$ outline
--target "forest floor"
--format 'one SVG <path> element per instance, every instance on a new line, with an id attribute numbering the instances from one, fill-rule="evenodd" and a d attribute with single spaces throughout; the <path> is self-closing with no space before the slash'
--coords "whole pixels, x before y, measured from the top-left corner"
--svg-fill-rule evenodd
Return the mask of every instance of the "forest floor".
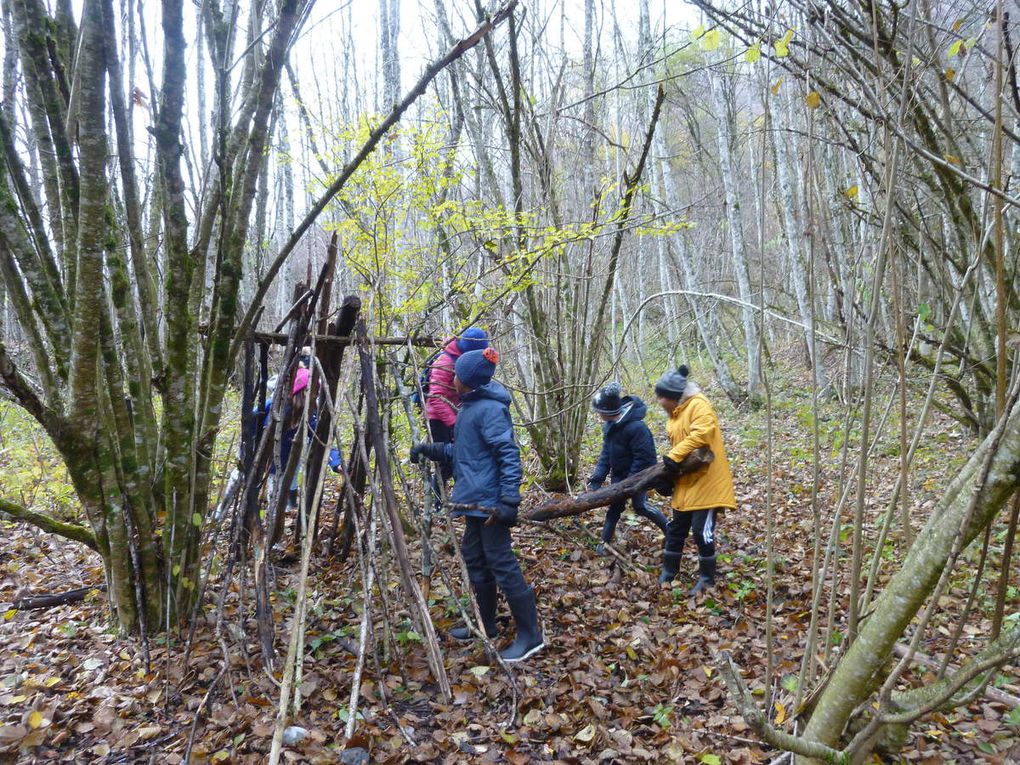
<path id="1" fill-rule="evenodd" d="M 381 650 L 368 661 L 360 690 L 356 734 L 347 746 L 370 750 L 372 762 L 611 763 L 615 762 L 768 763 L 779 754 L 762 745 L 736 711 L 716 670 L 719 651 L 730 650 L 760 704 L 765 707 L 768 539 L 775 553 L 772 714 L 776 726 L 792 732 L 797 724 L 793 701 L 810 611 L 812 526 L 811 409 L 809 397 L 795 396 L 774 405 L 770 493 L 765 412 L 747 412 L 719 403 L 741 508 L 721 519 L 718 533 L 720 582 L 709 598 L 688 599 L 698 559 L 689 541 L 685 569 L 672 588 L 656 584 L 662 536 L 628 512 L 617 533 L 619 556 L 597 557 L 593 550 L 603 514 L 599 510 L 547 527 L 521 525 L 514 535 L 526 576 L 536 589 L 547 648 L 508 674 L 488 658 L 482 645 L 441 642 L 454 697 L 444 702 L 430 677 L 421 645 L 409 622 L 375 623 Z M 0 610 L 0 762 L 181 762 L 192 736 L 191 762 L 266 762 L 280 691 L 261 667 L 255 623 L 235 590 L 227 600 L 227 664 L 211 625 L 214 606 L 201 621 L 185 662 L 184 636 L 153 638 L 148 671 L 139 642 L 110 631 L 102 593 L 76 604 L 36 611 Z M 313 559 L 301 713 L 294 722 L 310 732 L 301 743 L 285 750 L 284 762 L 337 762 L 350 705 L 351 680 L 356 660 L 361 599 L 354 555 L 349 563 Z M 986 697 L 957 712 L 932 715 L 915 726 L 897 762 L 922 763 L 1020 762 L 1020 711 Z M 80 547 L 0 519 L 0 603 L 7 604 L 20 594 L 56 592 L 103 582 L 99 559 Z M 915 528 L 922 524 L 971 441 L 957 425 L 939 421 L 914 464 L 911 492 Z M 820 508 L 827 514 L 837 505 L 842 407 L 834 403 L 820 422 L 823 462 Z M 879 444 L 868 512 L 875 519 L 891 490 L 899 464 L 894 435 Z M 920 647 L 926 655 L 938 658 L 969 595 L 962 584 L 944 596 L 933 639 Z M 277 647 L 284 656 L 298 566 L 276 566 Z M 981 591 L 956 661 L 987 631 L 994 580 Z M 442 577 L 434 576 L 428 596 L 439 634 L 456 622 Z M 1004 695 L 1020 696 L 1020 674 L 1007 666 L 994 683 Z M 454 572 L 449 541 L 440 530 L 440 568 Z M 903 681 L 917 685 L 932 680 L 931 671 L 920 666 Z M 838 652 L 844 615 L 837 611 L 831 649 Z M 899 559 L 896 534 L 882 553 L 887 562 Z M 509 616 L 501 605 L 501 641 L 513 633 Z M 386 577 L 386 597 L 400 597 L 395 575 Z M 775 531 L 768 533 L 766 506 L 771 493 Z M 543 501 L 541 491 L 530 490 L 525 505 Z M 0 471 L 11 459 L 0 444 Z M 663 424 L 648 415 L 658 438 Z M 1014 589 L 1007 614 L 1018 611 Z"/>

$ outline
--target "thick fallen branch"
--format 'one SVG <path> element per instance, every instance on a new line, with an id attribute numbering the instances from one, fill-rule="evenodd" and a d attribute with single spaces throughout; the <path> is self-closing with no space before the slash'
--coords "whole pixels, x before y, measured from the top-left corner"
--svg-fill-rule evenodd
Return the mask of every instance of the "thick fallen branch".
<path id="1" fill-rule="evenodd" d="M 661 462 L 621 481 L 595 491 L 582 494 L 576 498 L 570 497 L 545 503 L 521 516 L 521 520 L 542 521 L 577 515 L 595 508 L 607 506 L 648 490 L 665 474 L 665 466 Z M 695 472 L 707 466 L 714 458 L 714 454 L 706 447 L 701 447 L 688 455 L 679 466 L 679 476 Z"/>
<path id="2" fill-rule="evenodd" d="M 24 610 L 48 608 L 84 600 L 92 591 L 106 591 L 107 587 L 105 584 L 80 588 L 64 592 L 44 595 L 24 596 L 15 598 L 12 604 L 12 609 Z"/>
<path id="3" fill-rule="evenodd" d="M 425 335 L 418 335 L 414 336 L 378 337 L 371 337 L 366 340 L 371 345 L 402 346 L 412 345 L 417 347 L 438 348 L 442 343 L 443 338 Z M 318 333 L 313 336 L 316 346 L 332 347 L 337 346 L 345 347 L 358 343 L 357 338 L 349 335 L 334 335 Z M 259 331 L 251 333 L 254 340 L 272 345 L 287 345 L 289 334 L 276 332 L 263 332 Z"/>

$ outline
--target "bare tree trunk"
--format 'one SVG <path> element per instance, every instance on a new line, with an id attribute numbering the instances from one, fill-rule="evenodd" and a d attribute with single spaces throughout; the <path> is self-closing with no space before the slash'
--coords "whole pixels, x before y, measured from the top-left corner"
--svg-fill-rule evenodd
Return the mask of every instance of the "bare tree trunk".
<path id="1" fill-rule="evenodd" d="M 868 618 L 861 622 L 859 634 L 837 665 L 820 696 L 804 731 L 804 739 L 837 748 L 844 728 L 851 715 L 883 681 L 889 686 L 909 663 L 903 659 L 894 673 L 887 678 L 881 670 L 891 656 L 899 638 L 932 593 L 943 586 L 962 553 L 996 516 L 1017 487 L 1020 470 L 1020 405 L 1014 396 L 1007 415 L 986 439 L 953 481 L 899 568 L 870 608 Z"/>
<path id="2" fill-rule="evenodd" d="M 400 0 L 379 0 L 380 15 L 379 19 L 380 47 L 379 45 L 383 88 L 380 100 L 377 104 L 377 111 L 386 112 L 399 102 L 401 93 L 400 82 L 400 54 L 397 46 L 400 27 Z"/>
<path id="3" fill-rule="evenodd" d="M 740 297 L 745 304 L 741 310 L 748 367 L 748 396 L 753 399 L 757 398 L 761 375 L 758 334 L 755 322 L 749 265 L 743 231 L 742 213 L 733 166 L 733 152 L 735 121 L 733 94 L 730 90 L 724 90 L 724 85 L 718 77 L 709 75 L 714 101 L 719 112 L 717 120 L 717 132 L 720 168 L 724 187 L 727 225 L 731 249 L 732 262 Z"/>
<path id="4" fill-rule="evenodd" d="M 805 228 L 804 222 L 799 225 L 794 210 L 795 195 L 791 179 L 793 164 L 787 150 L 786 135 L 778 128 L 781 116 L 776 106 L 778 97 L 768 99 L 770 118 L 773 129 L 771 133 L 775 159 L 776 172 L 779 185 L 778 203 L 781 208 L 788 266 L 796 297 L 810 363 L 813 365 L 819 388 L 823 390 L 828 387 L 828 381 L 816 347 L 816 339 L 812 333 L 812 316 L 814 309 L 809 303 L 809 290 L 804 269 L 800 234 Z M 791 114 L 790 104 L 783 102 L 782 114 L 787 116 Z"/>
<path id="5" fill-rule="evenodd" d="M 376 391 L 376 383 L 373 373 L 373 360 L 370 354 L 364 322 L 359 319 L 357 326 L 362 374 L 362 387 L 365 393 L 368 429 L 368 434 L 376 455 L 376 465 L 382 490 L 382 501 L 388 522 L 392 546 L 405 595 L 409 602 L 411 616 L 422 636 L 432 674 L 446 700 L 453 697 L 439 648 L 438 639 L 428 611 L 427 603 L 412 569 L 394 491 Z"/>

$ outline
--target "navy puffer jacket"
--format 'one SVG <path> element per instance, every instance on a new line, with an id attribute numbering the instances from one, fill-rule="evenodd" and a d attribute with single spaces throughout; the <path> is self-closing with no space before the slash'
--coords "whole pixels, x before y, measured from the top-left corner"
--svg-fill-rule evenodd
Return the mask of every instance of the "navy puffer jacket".
<path id="1" fill-rule="evenodd" d="M 445 457 L 453 463 L 454 486 L 451 497 L 451 503 L 493 508 L 500 503 L 517 505 L 521 502 L 520 489 L 522 470 L 519 448 L 514 439 L 509 407 L 511 400 L 510 394 L 498 381 L 491 382 L 463 396 L 454 431 L 454 441 L 444 445 Z M 488 514 L 481 511 L 454 511 L 452 515 L 466 515 L 488 518 Z"/>
<path id="2" fill-rule="evenodd" d="M 603 443 L 602 450 L 594 471 L 589 481 L 589 487 L 600 486 L 609 475 L 612 483 L 621 481 L 627 477 L 655 464 L 657 459 L 653 436 L 644 419 L 648 409 L 641 399 L 635 396 L 627 396 L 622 399 L 623 409 L 620 418 L 616 421 L 603 423 Z"/>

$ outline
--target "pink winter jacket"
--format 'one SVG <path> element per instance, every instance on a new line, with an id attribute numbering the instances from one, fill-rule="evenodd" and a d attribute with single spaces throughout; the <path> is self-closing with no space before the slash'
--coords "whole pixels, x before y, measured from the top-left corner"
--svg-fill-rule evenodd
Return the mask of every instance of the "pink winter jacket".
<path id="1" fill-rule="evenodd" d="M 461 354 L 455 338 L 446 344 L 443 351 L 433 361 L 429 375 L 429 391 L 426 396 L 425 415 L 428 420 L 439 420 L 451 428 L 454 426 L 461 401 L 454 385 L 454 367 L 456 360 Z"/>

